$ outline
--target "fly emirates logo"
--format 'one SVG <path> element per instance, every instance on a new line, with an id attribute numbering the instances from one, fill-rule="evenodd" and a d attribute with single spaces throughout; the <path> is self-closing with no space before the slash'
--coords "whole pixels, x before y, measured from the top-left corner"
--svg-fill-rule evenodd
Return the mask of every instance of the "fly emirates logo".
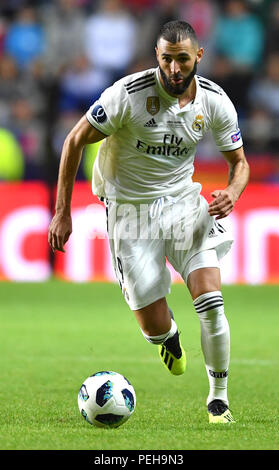
<path id="1" fill-rule="evenodd" d="M 189 147 L 186 147 L 184 143 L 183 144 L 183 139 L 178 137 L 173 134 L 164 134 L 163 142 L 158 145 L 151 145 L 143 141 L 138 139 L 136 146 L 137 150 L 143 153 L 150 155 L 175 156 L 181 156 L 186 155 L 189 151 Z"/>

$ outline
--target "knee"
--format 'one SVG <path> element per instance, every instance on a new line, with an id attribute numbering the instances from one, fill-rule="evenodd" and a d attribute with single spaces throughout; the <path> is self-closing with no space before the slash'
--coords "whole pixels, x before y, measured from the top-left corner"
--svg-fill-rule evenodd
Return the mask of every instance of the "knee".
<path id="1" fill-rule="evenodd" d="M 202 268 L 194 271 L 190 273 L 187 280 L 187 284 L 188 288 L 193 300 L 195 300 L 199 297 L 203 295 L 208 294 L 212 292 L 220 291 L 221 287 L 221 283 L 220 272 L 219 268 Z"/>

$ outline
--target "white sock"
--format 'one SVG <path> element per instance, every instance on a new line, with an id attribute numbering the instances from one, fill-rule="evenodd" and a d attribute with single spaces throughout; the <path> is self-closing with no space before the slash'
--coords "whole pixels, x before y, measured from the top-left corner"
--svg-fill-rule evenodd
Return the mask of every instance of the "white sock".
<path id="1" fill-rule="evenodd" d="M 153 344 L 157 344 L 158 345 L 163 343 L 168 339 L 174 336 L 174 335 L 177 331 L 177 326 L 174 320 L 172 318 L 171 320 L 171 327 L 169 331 L 168 332 L 161 335 L 155 336 L 150 336 L 146 335 L 141 329 L 143 335 L 147 341 Z"/>
<path id="2" fill-rule="evenodd" d="M 228 321 L 224 313 L 223 297 L 220 291 L 214 291 L 199 296 L 193 303 L 200 320 L 201 330 L 201 344 L 205 362 L 209 383 L 210 390 L 207 399 L 207 404 L 216 399 L 220 399 L 228 405 L 229 403 L 227 393 L 228 371 L 230 356 L 230 333 Z"/>

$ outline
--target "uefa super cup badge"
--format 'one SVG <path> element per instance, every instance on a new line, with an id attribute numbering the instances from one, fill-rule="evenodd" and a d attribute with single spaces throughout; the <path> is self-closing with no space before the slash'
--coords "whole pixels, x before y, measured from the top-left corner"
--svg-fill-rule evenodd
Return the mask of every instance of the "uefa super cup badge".
<path id="1" fill-rule="evenodd" d="M 146 108 L 149 114 L 154 115 L 158 113 L 160 109 L 160 104 L 159 97 L 157 96 L 149 96 L 151 97 L 147 97 L 146 104 Z"/>
<path id="2" fill-rule="evenodd" d="M 195 131 L 202 131 L 204 127 L 204 123 L 203 116 L 201 115 L 196 115 L 195 119 L 192 125 L 192 129 Z"/>

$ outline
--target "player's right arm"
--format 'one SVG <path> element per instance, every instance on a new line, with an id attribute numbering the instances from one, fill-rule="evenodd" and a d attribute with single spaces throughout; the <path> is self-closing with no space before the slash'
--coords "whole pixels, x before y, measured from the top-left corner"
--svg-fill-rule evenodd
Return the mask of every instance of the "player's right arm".
<path id="1" fill-rule="evenodd" d="M 71 206 L 71 202 L 74 183 L 81 159 L 83 149 L 87 144 L 97 142 L 107 137 L 90 124 L 84 115 L 67 136 L 64 142 L 61 157 L 59 169 L 57 192 L 55 214 L 49 226 L 48 241 L 53 251 L 57 250 L 65 252 L 64 247 L 65 243 L 67 242 L 72 231 Z"/>

